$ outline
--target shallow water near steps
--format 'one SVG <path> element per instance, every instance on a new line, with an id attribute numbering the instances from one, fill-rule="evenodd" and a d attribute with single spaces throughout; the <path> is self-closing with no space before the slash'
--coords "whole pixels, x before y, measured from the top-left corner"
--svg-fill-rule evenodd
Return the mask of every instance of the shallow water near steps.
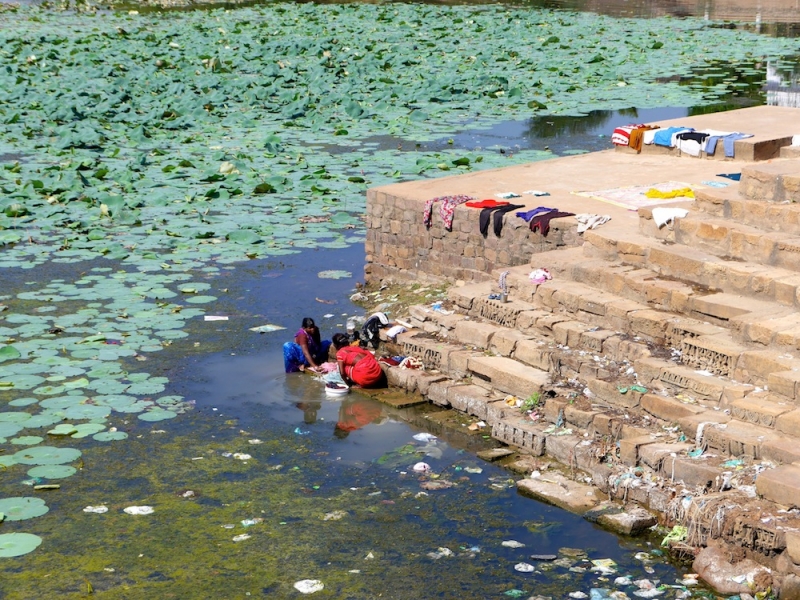
<path id="1" fill-rule="evenodd" d="M 45 497 L 51 512 L 26 524 L 46 541 L 36 552 L 0 562 L 3 598 L 84 597 L 90 588 L 100 597 L 195 597 L 200 598 L 297 597 L 292 583 L 304 579 L 320 579 L 326 587 L 318 597 L 355 598 L 413 598 L 502 597 L 510 590 L 556 597 L 593 588 L 615 588 L 614 577 L 626 575 L 674 586 L 681 575 L 647 540 L 621 540 L 576 516 L 518 495 L 510 472 L 475 458 L 474 450 L 492 445 L 483 435 L 438 431 L 435 444 L 413 438 L 425 428 L 424 410 L 397 410 L 354 393 L 341 401 L 328 401 L 314 377 L 283 374 L 280 347 L 291 330 L 255 335 L 241 326 L 253 319 L 270 320 L 290 288 L 297 298 L 279 323 L 289 326 L 305 314 L 317 315 L 326 336 L 348 315 L 359 312 L 347 299 L 355 278 L 332 281 L 321 287 L 315 273 L 324 268 L 358 270 L 364 259 L 359 249 L 303 253 L 261 272 L 244 267 L 226 276 L 228 322 L 202 322 L 193 340 L 218 350 L 186 356 L 170 346 L 159 359 L 161 369 L 172 381 L 168 390 L 195 402 L 194 409 L 165 424 L 145 424 L 133 418 L 115 421 L 131 437 L 115 446 L 95 444 L 86 448 L 81 471 Z M 590 559 L 614 559 L 618 574 L 592 573 Z M 0 488 L 17 491 L 24 473 L 7 469 Z M 131 516 L 121 511 L 127 505 L 153 505 L 153 515 Z M 437 478 L 412 472 L 412 465 L 425 460 Z M 559 554 L 556 563 L 534 561 L 530 554 Z M 85 505 L 108 505 L 106 514 L 84 514 Z M 452 482 L 449 489 L 425 490 L 427 482 Z M 532 564 L 537 570 L 528 574 L 514 569 L 518 563 Z M 2 531 L 21 530 L 20 523 L 4 523 Z M 264 520 L 248 527 L 240 524 L 247 519 Z M 234 453 L 250 454 L 251 459 L 237 460 Z M 515 548 L 502 544 L 513 540 L 525 546 Z M 618 588 L 630 594 L 636 587 L 623 585 Z M 333 305 L 315 302 L 317 293 Z M 668 589 L 663 597 L 674 597 L 678 590 Z M 578 552 L 559 553 L 565 546 Z M 251 536 L 236 543 L 233 537 Z"/>

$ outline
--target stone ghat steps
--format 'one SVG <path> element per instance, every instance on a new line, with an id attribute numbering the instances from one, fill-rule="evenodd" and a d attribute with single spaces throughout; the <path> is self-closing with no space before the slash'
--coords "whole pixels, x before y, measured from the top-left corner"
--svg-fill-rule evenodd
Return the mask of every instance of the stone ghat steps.
<path id="1" fill-rule="evenodd" d="M 781 277 L 790 277 L 792 272 L 800 274 L 800 236 L 782 232 L 765 231 L 756 227 L 741 224 L 729 219 L 690 214 L 686 217 L 676 219 L 672 227 L 657 228 L 651 218 L 644 214 L 640 218 L 641 226 L 640 231 L 651 237 L 701 250 L 715 256 L 726 260 L 747 261 L 763 265 L 778 267 L 787 271 Z"/>
<path id="2" fill-rule="evenodd" d="M 748 352 L 769 351 L 779 354 L 796 352 L 800 344 L 800 323 L 793 308 L 728 293 L 712 293 L 672 279 L 665 279 L 653 270 L 585 257 L 579 248 L 548 254 L 546 265 L 555 279 L 537 287 L 529 282 L 527 268 L 510 268 L 507 280 L 511 288 L 511 296 L 538 306 L 555 307 L 576 315 L 589 324 L 640 336 L 657 344 L 667 343 L 679 350 L 692 350 L 681 347 L 684 338 L 690 337 Z M 727 364 L 735 368 L 736 362 L 731 358 Z M 761 373 L 762 380 L 768 373 Z"/>
<path id="3" fill-rule="evenodd" d="M 794 235 L 800 235 L 800 203 L 777 203 L 745 198 L 739 194 L 738 187 L 732 186 L 728 188 L 712 189 L 695 189 L 695 202 L 686 204 L 684 208 L 699 210 L 708 215 L 732 220 L 742 224 L 756 227 L 764 231 L 782 232 Z M 651 218 L 652 209 L 641 209 L 640 216 Z M 649 229 L 642 233 L 652 233 Z"/>
<path id="4" fill-rule="evenodd" d="M 651 271 L 663 279 L 672 279 L 688 286 L 731 293 L 795 308 L 800 307 L 800 273 L 787 269 L 747 261 L 727 260 L 696 248 L 675 244 L 671 244 L 636 233 L 626 233 L 624 239 L 618 239 L 613 232 L 604 234 L 601 230 L 591 230 L 584 233 L 585 242 L 583 248 L 587 257 L 599 258 L 627 266 L 632 266 Z"/>
<path id="5" fill-rule="evenodd" d="M 779 159 L 766 164 L 743 167 L 739 187 L 739 194 L 746 198 L 756 200 L 765 200 L 771 202 L 800 202 L 800 161 L 793 159 Z"/>
<path id="6" fill-rule="evenodd" d="M 453 289 L 451 296 L 457 305 L 467 312 L 470 320 L 453 314 L 437 320 L 435 312 L 419 307 L 412 314 L 417 323 L 453 341 L 512 358 L 566 378 L 584 378 L 593 395 L 612 406 L 631 408 L 638 406 L 637 394 L 621 395 L 606 383 L 618 375 L 618 364 L 631 365 L 641 382 L 683 399 L 679 403 L 659 402 L 660 412 L 647 411 L 653 416 L 667 421 L 696 412 L 695 408 L 685 408 L 686 401 L 715 409 L 721 408 L 738 420 L 777 429 L 786 433 L 800 433 L 795 421 L 800 415 L 796 404 L 800 402 L 800 362 L 760 351 L 734 350 L 720 341 L 720 328 L 699 322 L 679 318 L 657 321 L 667 326 L 668 348 L 683 348 L 681 353 L 670 351 L 672 361 L 653 357 L 651 350 L 664 352 L 663 343 L 648 346 L 642 341 L 645 336 L 651 337 L 653 322 L 649 318 L 663 316 L 647 314 L 640 322 L 635 312 L 622 332 L 606 328 L 596 320 L 597 313 L 587 313 L 590 319 L 569 309 L 570 303 L 555 303 L 543 309 L 522 301 L 503 303 L 487 299 L 488 283 Z M 770 386 L 771 392 L 754 396 L 755 386 L 739 382 L 748 379 Z M 681 364 L 676 364 L 674 356 L 680 354 Z M 472 319 L 494 322 L 476 322 Z"/>
<path id="7" fill-rule="evenodd" d="M 655 392 L 644 393 L 612 381 L 581 376 L 582 363 L 605 369 L 612 375 L 628 364 L 582 350 L 568 349 L 534 330 L 523 332 L 509 327 L 475 320 L 476 316 L 461 314 L 446 315 L 423 307 L 413 307 L 411 321 L 421 327 L 397 337 L 405 352 L 423 358 L 435 351 L 440 354 L 435 372 L 390 368 L 389 383 L 423 394 L 436 404 L 452 407 L 487 421 L 495 438 L 539 456 L 545 453 L 566 464 L 597 473 L 598 463 L 618 440 L 621 466 L 642 466 L 672 482 L 681 481 L 688 485 L 718 490 L 725 477 L 724 462 L 732 457 L 741 457 L 746 461 L 768 460 L 788 463 L 800 460 L 796 439 L 784 434 L 784 430 L 800 431 L 800 413 L 793 404 L 776 402 L 760 391 L 719 378 L 694 374 L 691 370 L 649 357 L 632 361 L 639 382 L 655 386 Z M 563 380 L 571 376 L 585 381 L 592 399 L 591 408 L 574 406 L 572 398 L 562 397 L 549 398 L 540 409 L 540 421 L 534 422 L 504 401 L 513 384 L 518 397 L 548 389 L 566 394 L 571 391 L 548 384 L 549 377 Z M 663 497 L 649 498 L 650 487 L 631 493 L 644 495 L 637 500 L 656 508 Z M 613 469 L 608 468 L 608 478 L 596 484 L 612 495 L 621 492 L 612 485 Z M 686 452 L 693 447 L 692 439 L 708 451 L 702 459 L 688 457 Z M 447 332 L 447 342 L 420 330 Z M 686 436 L 683 442 L 669 427 L 677 423 Z M 501 350 L 506 356 L 487 356 Z"/>

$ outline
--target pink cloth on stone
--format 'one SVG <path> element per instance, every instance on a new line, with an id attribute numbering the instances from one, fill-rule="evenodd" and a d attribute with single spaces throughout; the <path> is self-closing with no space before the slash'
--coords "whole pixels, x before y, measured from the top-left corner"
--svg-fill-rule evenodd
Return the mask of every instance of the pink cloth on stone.
<path id="1" fill-rule="evenodd" d="M 426 201 L 423 214 L 423 222 L 426 228 L 430 228 L 432 223 L 432 210 L 435 203 L 440 202 L 439 213 L 447 230 L 452 230 L 453 215 L 455 207 L 466 202 L 477 199 L 467 195 L 456 195 L 454 196 L 445 196 L 433 198 Z"/>

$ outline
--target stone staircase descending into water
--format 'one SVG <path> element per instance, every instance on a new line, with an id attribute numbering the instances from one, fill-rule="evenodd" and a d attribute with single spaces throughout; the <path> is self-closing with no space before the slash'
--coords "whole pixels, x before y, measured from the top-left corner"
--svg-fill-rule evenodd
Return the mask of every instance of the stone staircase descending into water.
<path id="1" fill-rule="evenodd" d="M 744 168 L 738 186 L 697 190 L 695 203 L 674 205 L 689 208 L 690 214 L 659 230 L 649 209 L 639 210 L 639 232 L 604 226 L 584 233 L 584 246 L 534 255 L 530 265 L 508 269 L 509 302 L 488 299 L 497 291 L 498 272 L 488 281 L 451 288 L 443 311 L 426 306 L 411 307 L 409 321 L 415 328 L 397 337 L 403 353 L 421 359 L 425 370 L 388 369 L 390 383 L 421 393 L 434 403 L 464 411 L 485 421 L 496 439 L 534 455 L 548 454 L 571 468 L 584 471 L 599 488 L 613 497 L 635 501 L 676 517 L 682 497 L 735 498 L 743 504 L 755 496 L 783 507 L 800 508 L 800 165 L 799 160 L 781 159 Z M 703 545 L 710 537 L 725 537 L 763 559 L 788 554 L 794 563 L 800 564 L 800 517 L 784 511 L 782 519 L 742 518 L 715 527 L 698 522 L 694 544 Z M 508 404 L 509 397 L 540 399 L 530 415 Z M 538 286 L 530 283 L 529 272 L 538 267 L 548 267 L 554 279 Z"/>

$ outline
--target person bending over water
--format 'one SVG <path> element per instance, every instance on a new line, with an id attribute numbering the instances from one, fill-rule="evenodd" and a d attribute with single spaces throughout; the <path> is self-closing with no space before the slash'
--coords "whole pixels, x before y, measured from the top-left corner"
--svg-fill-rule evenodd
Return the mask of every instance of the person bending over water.
<path id="1" fill-rule="evenodd" d="M 340 374 L 347 383 L 366 388 L 379 386 L 384 380 L 384 374 L 379 364 L 372 353 L 365 348 L 350 345 L 350 341 L 347 335 L 342 333 L 336 333 L 332 339 L 336 351 L 336 357 Z"/>
<path id="2" fill-rule="evenodd" d="M 293 342 L 286 342 L 283 347 L 285 369 L 285 373 L 303 371 L 307 368 L 314 370 L 327 360 L 331 342 L 328 340 L 322 341 L 319 329 L 312 318 L 307 317 L 302 320 L 301 327 L 296 334 Z"/>

